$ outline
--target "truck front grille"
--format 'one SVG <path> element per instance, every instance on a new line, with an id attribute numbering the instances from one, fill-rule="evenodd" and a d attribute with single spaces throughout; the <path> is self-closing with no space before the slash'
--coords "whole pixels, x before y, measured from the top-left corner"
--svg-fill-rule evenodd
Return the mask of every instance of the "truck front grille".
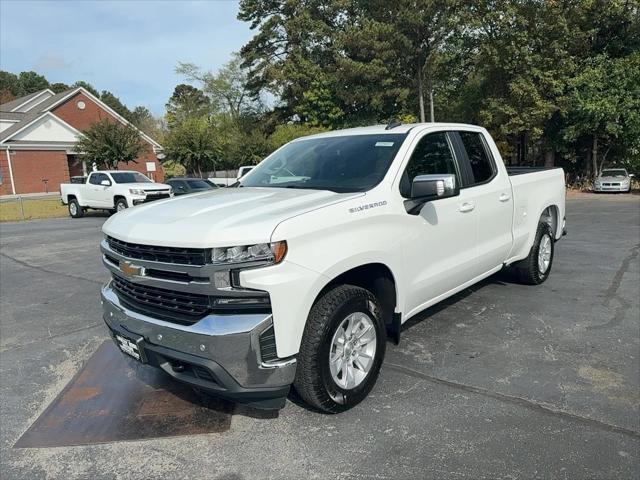
<path id="1" fill-rule="evenodd" d="M 149 316 L 165 318 L 170 321 L 185 324 L 193 324 L 209 313 L 211 309 L 209 296 L 205 295 L 187 293 L 147 286 L 142 284 L 135 284 L 113 274 L 112 279 L 112 286 L 119 298 L 133 310 Z"/>
<path id="2" fill-rule="evenodd" d="M 168 247 L 146 245 L 130 243 L 107 236 L 107 243 L 112 250 L 120 254 L 129 258 L 175 264 L 202 266 L 206 264 L 210 258 L 210 250 L 206 249 Z"/>

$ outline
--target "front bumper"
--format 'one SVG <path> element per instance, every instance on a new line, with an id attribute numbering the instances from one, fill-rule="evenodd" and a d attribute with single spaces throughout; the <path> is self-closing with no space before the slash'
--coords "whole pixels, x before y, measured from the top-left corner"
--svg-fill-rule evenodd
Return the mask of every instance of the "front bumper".
<path id="1" fill-rule="evenodd" d="M 144 354 L 149 364 L 161 369 L 177 380 L 222 397 L 261 408 L 281 408 L 294 378 L 296 366 L 296 358 L 282 359 L 272 362 L 262 362 L 259 341 L 260 334 L 272 325 L 271 314 L 251 314 L 209 315 L 193 325 L 181 325 L 149 317 L 131 310 L 122 304 L 108 282 L 102 289 L 103 318 L 112 334 L 116 333 L 130 337 L 142 337 Z"/>
<path id="2" fill-rule="evenodd" d="M 625 192 L 629 191 L 630 187 L 629 185 L 595 185 L 594 183 L 593 190 L 595 192 Z"/>
<path id="3" fill-rule="evenodd" d="M 132 196 L 132 202 L 131 202 L 134 206 L 159 200 L 172 198 L 174 196 L 171 194 L 161 194 L 157 195 L 152 195 L 140 196 L 136 195 Z"/>

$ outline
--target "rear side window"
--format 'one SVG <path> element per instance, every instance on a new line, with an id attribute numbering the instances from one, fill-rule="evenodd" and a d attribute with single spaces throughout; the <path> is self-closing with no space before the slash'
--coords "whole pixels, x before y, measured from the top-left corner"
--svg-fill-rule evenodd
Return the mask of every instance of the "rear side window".
<path id="1" fill-rule="evenodd" d="M 449 145 L 446 132 L 439 132 L 426 135 L 421 139 L 412 154 L 406 169 L 401 180 L 400 188 L 401 194 L 405 197 L 410 197 L 411 185 L 414 178 L 421 175 L 442 174 L 452 174 L 456 175 L 456 182 L 459 182 L 454 159 L 453 154 Z"/>
<path id="2" fill-rule="evenodd" d="M 460 131 L 459 134 L 466 151 L 474 177 L 474 184 L 484 183 L 493 177 L 494 171 L 493 163 L 489 155 L 484 141 L 481 134 L 476 132 L 470 132 Z"/>

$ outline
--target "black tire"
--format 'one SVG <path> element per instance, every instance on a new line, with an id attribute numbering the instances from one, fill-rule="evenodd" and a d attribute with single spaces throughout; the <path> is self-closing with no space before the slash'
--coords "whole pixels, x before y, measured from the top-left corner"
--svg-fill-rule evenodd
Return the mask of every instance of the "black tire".
<path id="1" fill-rule="evenodd" d="M 522 283 L 529 285 L 537 285 L 543 283 L 548 277 L 551 271 L 555 250 L 555 242 L 553 233 L 550 226 L 546 223 L 541 222 L 538 225 L 534 242 L 527 258 L 515 264 L 515 268 L 519 279 Z M 542 242 L 545 237 L 549 238 L 550 257 L 548 266 L 544 272 L 539 267 L 539 255 Z"/>
<path id="2" fill-rule="evenodd" d="M 314 304 L 308 317 L 299 354 L 294 386 L 301 398 L 309 405 L 323 412 L 330 413 L 338 413 L 349 409 L 361 402 L 372 389 L 377 379 L 384 357 L 386 345 L 386 330 L 378 301 L 368 290 L 350 285 L 342 285 L 329 290 Z M 333 336 L 345 319 L 351 314 L 357 312 L 365 313 L 372 321 L 376 334 L 376 348 L 370 369 L 362 381 L 353 388 L 346 390 L 340 387 L 334 380 L 330 371 L 329 358 Z"/>
<path id="3" fill-rule="evenodd" d="M 115 203 L 114 205 L 114 209 L 116 213 L 119 211 L 123 210 L 128 208 L 128 204 L 126 199 L 124 198 L 118 198 Z"/>
<path id="4" fill-rule="evenodd" d="M 79 218 L 83 217 L 84 213 L 84 210 L 80 205 L 76 199 L 71 199 L 68 203 L 68 207 L 69 215 L 73 218 Z"/>

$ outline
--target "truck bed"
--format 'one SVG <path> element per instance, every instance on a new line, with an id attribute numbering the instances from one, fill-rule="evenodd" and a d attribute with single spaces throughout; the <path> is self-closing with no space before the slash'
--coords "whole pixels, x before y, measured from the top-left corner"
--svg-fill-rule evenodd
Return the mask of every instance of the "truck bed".
<path id="1" fill-rule="evenodd" d="M 541 167 L 519 166 L 505 166 L 509 176 L 513 176 L 537 172 L 557 169 L 561 167 Z"/>

